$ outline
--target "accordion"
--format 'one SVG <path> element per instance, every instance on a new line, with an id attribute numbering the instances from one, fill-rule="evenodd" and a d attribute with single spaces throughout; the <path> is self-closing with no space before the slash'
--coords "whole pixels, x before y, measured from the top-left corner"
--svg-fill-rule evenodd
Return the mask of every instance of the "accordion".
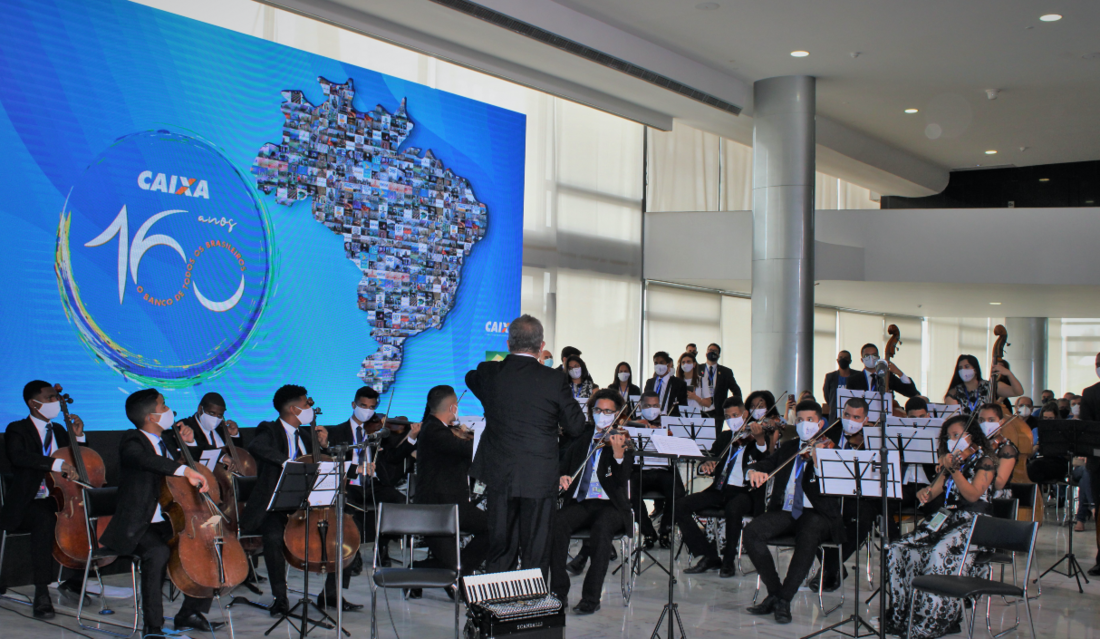
<path id="1" fill-rule="evenodd" d="M 464 633 L 465 639 L 488 639 L 493 637 L 514 636 L 530 639 L 564 639 L 565 614 L 564 606 L 554 595 L 550 594 L 540 569 L 523 570 L 463 577 L 463 591 L 467 604 L 467 621 Z"/>

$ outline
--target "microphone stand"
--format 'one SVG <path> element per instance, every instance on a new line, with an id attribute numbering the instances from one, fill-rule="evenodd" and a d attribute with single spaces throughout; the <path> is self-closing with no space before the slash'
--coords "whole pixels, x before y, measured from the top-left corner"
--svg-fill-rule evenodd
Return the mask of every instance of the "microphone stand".
<path id="1" fill-rule="evenodd" d="M 876 372 L 879 378 L 879 387 L 883 390 L 880 396 L 880 414 L 877 426 L 882 434 L 879 451 L 880 459 L 880 487 L 882 503 L 882 514 L 880 520 L 880 571 L 879 626 L 878 635 L 880 639 L 885 639 L 886 615 L 887 608 L 886 581 L 888 577 L 887 554 L 887 548 L 889 543 L 888 508 L 887 486 L 888 482 L 887 474 L 889 469 L 887 439 L 885 429 L 887 423 L 886 406 L 885 398 L 887 386 L 886 382 L 889 371 L 888 367 Z M 856 580 L 861 577 L 857 573 Z M 859 551 L 857 547 L 857 556 Z"/>

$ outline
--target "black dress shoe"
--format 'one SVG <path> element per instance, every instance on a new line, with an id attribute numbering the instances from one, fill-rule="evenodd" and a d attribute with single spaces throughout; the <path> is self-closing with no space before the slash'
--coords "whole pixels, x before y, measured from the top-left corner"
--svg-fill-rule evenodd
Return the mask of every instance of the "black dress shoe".
<path id="1" fill-rule="evenodd" d="M 790 610 L 790 603 L 783 599 L 777 599 L 774 608 L 774 617 L 776 622 L 780 624 L 788 624 L 792 622 L 792 616 Z"/>
<path id="2" fill-rule="evenodd" d="M 1087 574 L 1091 576 L 1100 576 L 1100 563 L 1098 563 L 1087 571 Z"/>
<path id="3" fill-rule="evenodd" d="M 613 544 L 611 550 L 609 560 L 610 561 L 615 561 L 618 559 L 618 555 L 616 549 Z"/>
<path id="4" fill-rule="evenodd" d="M 164 637 L 163 631 L 161 627 L 153 626 L 143 626 L 141 637 Z"/>
<path id="5" fill-rule="evenodd" d="M 392 561 L 389 555 L 388 544 L 383 543 L 378 552 L 378 566 L 383 567 L 392 567 Z"/>
<path id="6" fill-rule="evenodd" d="M 404 589 L 404 594 L 407 599 L 421 599 L 423 595 L 422 589 L 418 588 L 412 589 Z"/>
<path id="7" fill-rule="evenodd" d="M 363 568 L 363 562 L 362 558 L 361 553 L 357 552 L 352 562 L 348 568 L 349 573 L 353 576 L 357 576 L 361 575 Z"/>
<path id="8" fill-rule="evenodd" d="M 586 564 L 589 557 L 583 554 L 578 554 L 575 558 L 566 564 L 566 572 L 573 576 L 577 576 L 583 573 Z"/>
<path id="9" fill-rule="evenodd" d="M 55 611 L 50 597 L 48 593 L 35 596 L 33 606 L 33 617 L 36 619 L 49 620 L 55 618 Z"/>
<path id="10" fill-rule="evenodd" d="M 736 563 L 732 558 L 730 559 L 723 560 L 719 575 L 720 578 L 731 578 L 736 576 Z"/>
<path id="11" fill-rule="evenodd" d="M 174 628 L 178 631 L 189 629 L 197 630 L 203 632 L 210 632 L 218 629 L 224 626 L 224 622 L 211 622 L 206 619 L 202 613 L 196 611 L 185 615 L 177 615 L 174 619 Z"/>
<path id="12" fill-rule="evenodd" d="M 723 565 L 721 560 L 717 558 L 709 557 L 704 556 L 697 561 L 696 564 L 687 568 L 682 571 L 686 574 L 699 574 L 714 570 L 720 569 Z"/>
<path id="13" fill-rule="evenodd" d="M 592 614 L 599 610 L 601 606 L 600 602 L 598 601 L 593 602 L 582 599 L 577 606 L 573 608 L 574 613 L 581 615 L 587 615 Z"/>
<path id="14" fill-rule="evenodd" d="M 336 607 L 336 602 L 335 598 L 328 598 L 318 595 L 317 602 L 317 606 L 323 609 Z M 357 604 L 353 604 L 345 599 L 341 599 L 343 612 L 354 612 L 362 609 L 365 606 Z"/>
<path id="15" fill-rule="evenodd" d="M 654 548 L 657 543 L 657 538 L 649 536 L 644 536 L 643 540 L 641 545 L 644 550 L 650 550 Z"/>
<path id="16" fill-rule="evenodd" d="M 766 615 L 774 612 L 776 604 L 779 599 L 773 595 L 768 595 L 762 602 L 746 609 L 749 614 L 756 615 Z"/>
<path id="17" fill-rule="evenodd" d="M 68 581 L 60 583 L 58 587 L 58 593 L 69 602 L 75 604 L 80 601 L 80 585 L 74 585 Z M 85 594 L 82 605 L 87 606 L 91 605 L 91 598 Z"/>
<path id="18" fill-rule="evenodd" d="M 269 609 L 270 615 L 274 617 L 284 615 L 288 613 L 290 609 L 289 603 L 286 598 L 276 598 L 271 605 Z"/>

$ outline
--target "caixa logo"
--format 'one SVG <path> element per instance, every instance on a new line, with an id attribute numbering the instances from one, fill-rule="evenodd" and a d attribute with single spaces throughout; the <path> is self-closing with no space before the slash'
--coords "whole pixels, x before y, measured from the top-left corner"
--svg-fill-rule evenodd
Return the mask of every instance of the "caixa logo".
<path id="1" fill-rule="evenodd" d="M 66 312 L 85 344 L 104 362 L 127 377 L 162 386 L 189 386 L 224 369 L 240 355 L 264 310 L 271 277 L 271 236 L 266 211 L 248 179 L 214 146 L 200 139 L 164 131 L 136 133 L 119 139 L 93 161 L 71 187 L 59 224 L 55 267 Z"/>

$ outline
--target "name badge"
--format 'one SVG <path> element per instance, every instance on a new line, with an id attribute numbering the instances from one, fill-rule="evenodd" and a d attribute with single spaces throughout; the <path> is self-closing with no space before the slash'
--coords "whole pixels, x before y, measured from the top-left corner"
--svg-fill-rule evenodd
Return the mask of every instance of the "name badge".
<path id="1" fill-rule="evenodd" d="M 40 486 L 38 491 L 34 499 L 46 499 L 49 495 L 49 491 L 45 481 L 43 481 Z"/>

